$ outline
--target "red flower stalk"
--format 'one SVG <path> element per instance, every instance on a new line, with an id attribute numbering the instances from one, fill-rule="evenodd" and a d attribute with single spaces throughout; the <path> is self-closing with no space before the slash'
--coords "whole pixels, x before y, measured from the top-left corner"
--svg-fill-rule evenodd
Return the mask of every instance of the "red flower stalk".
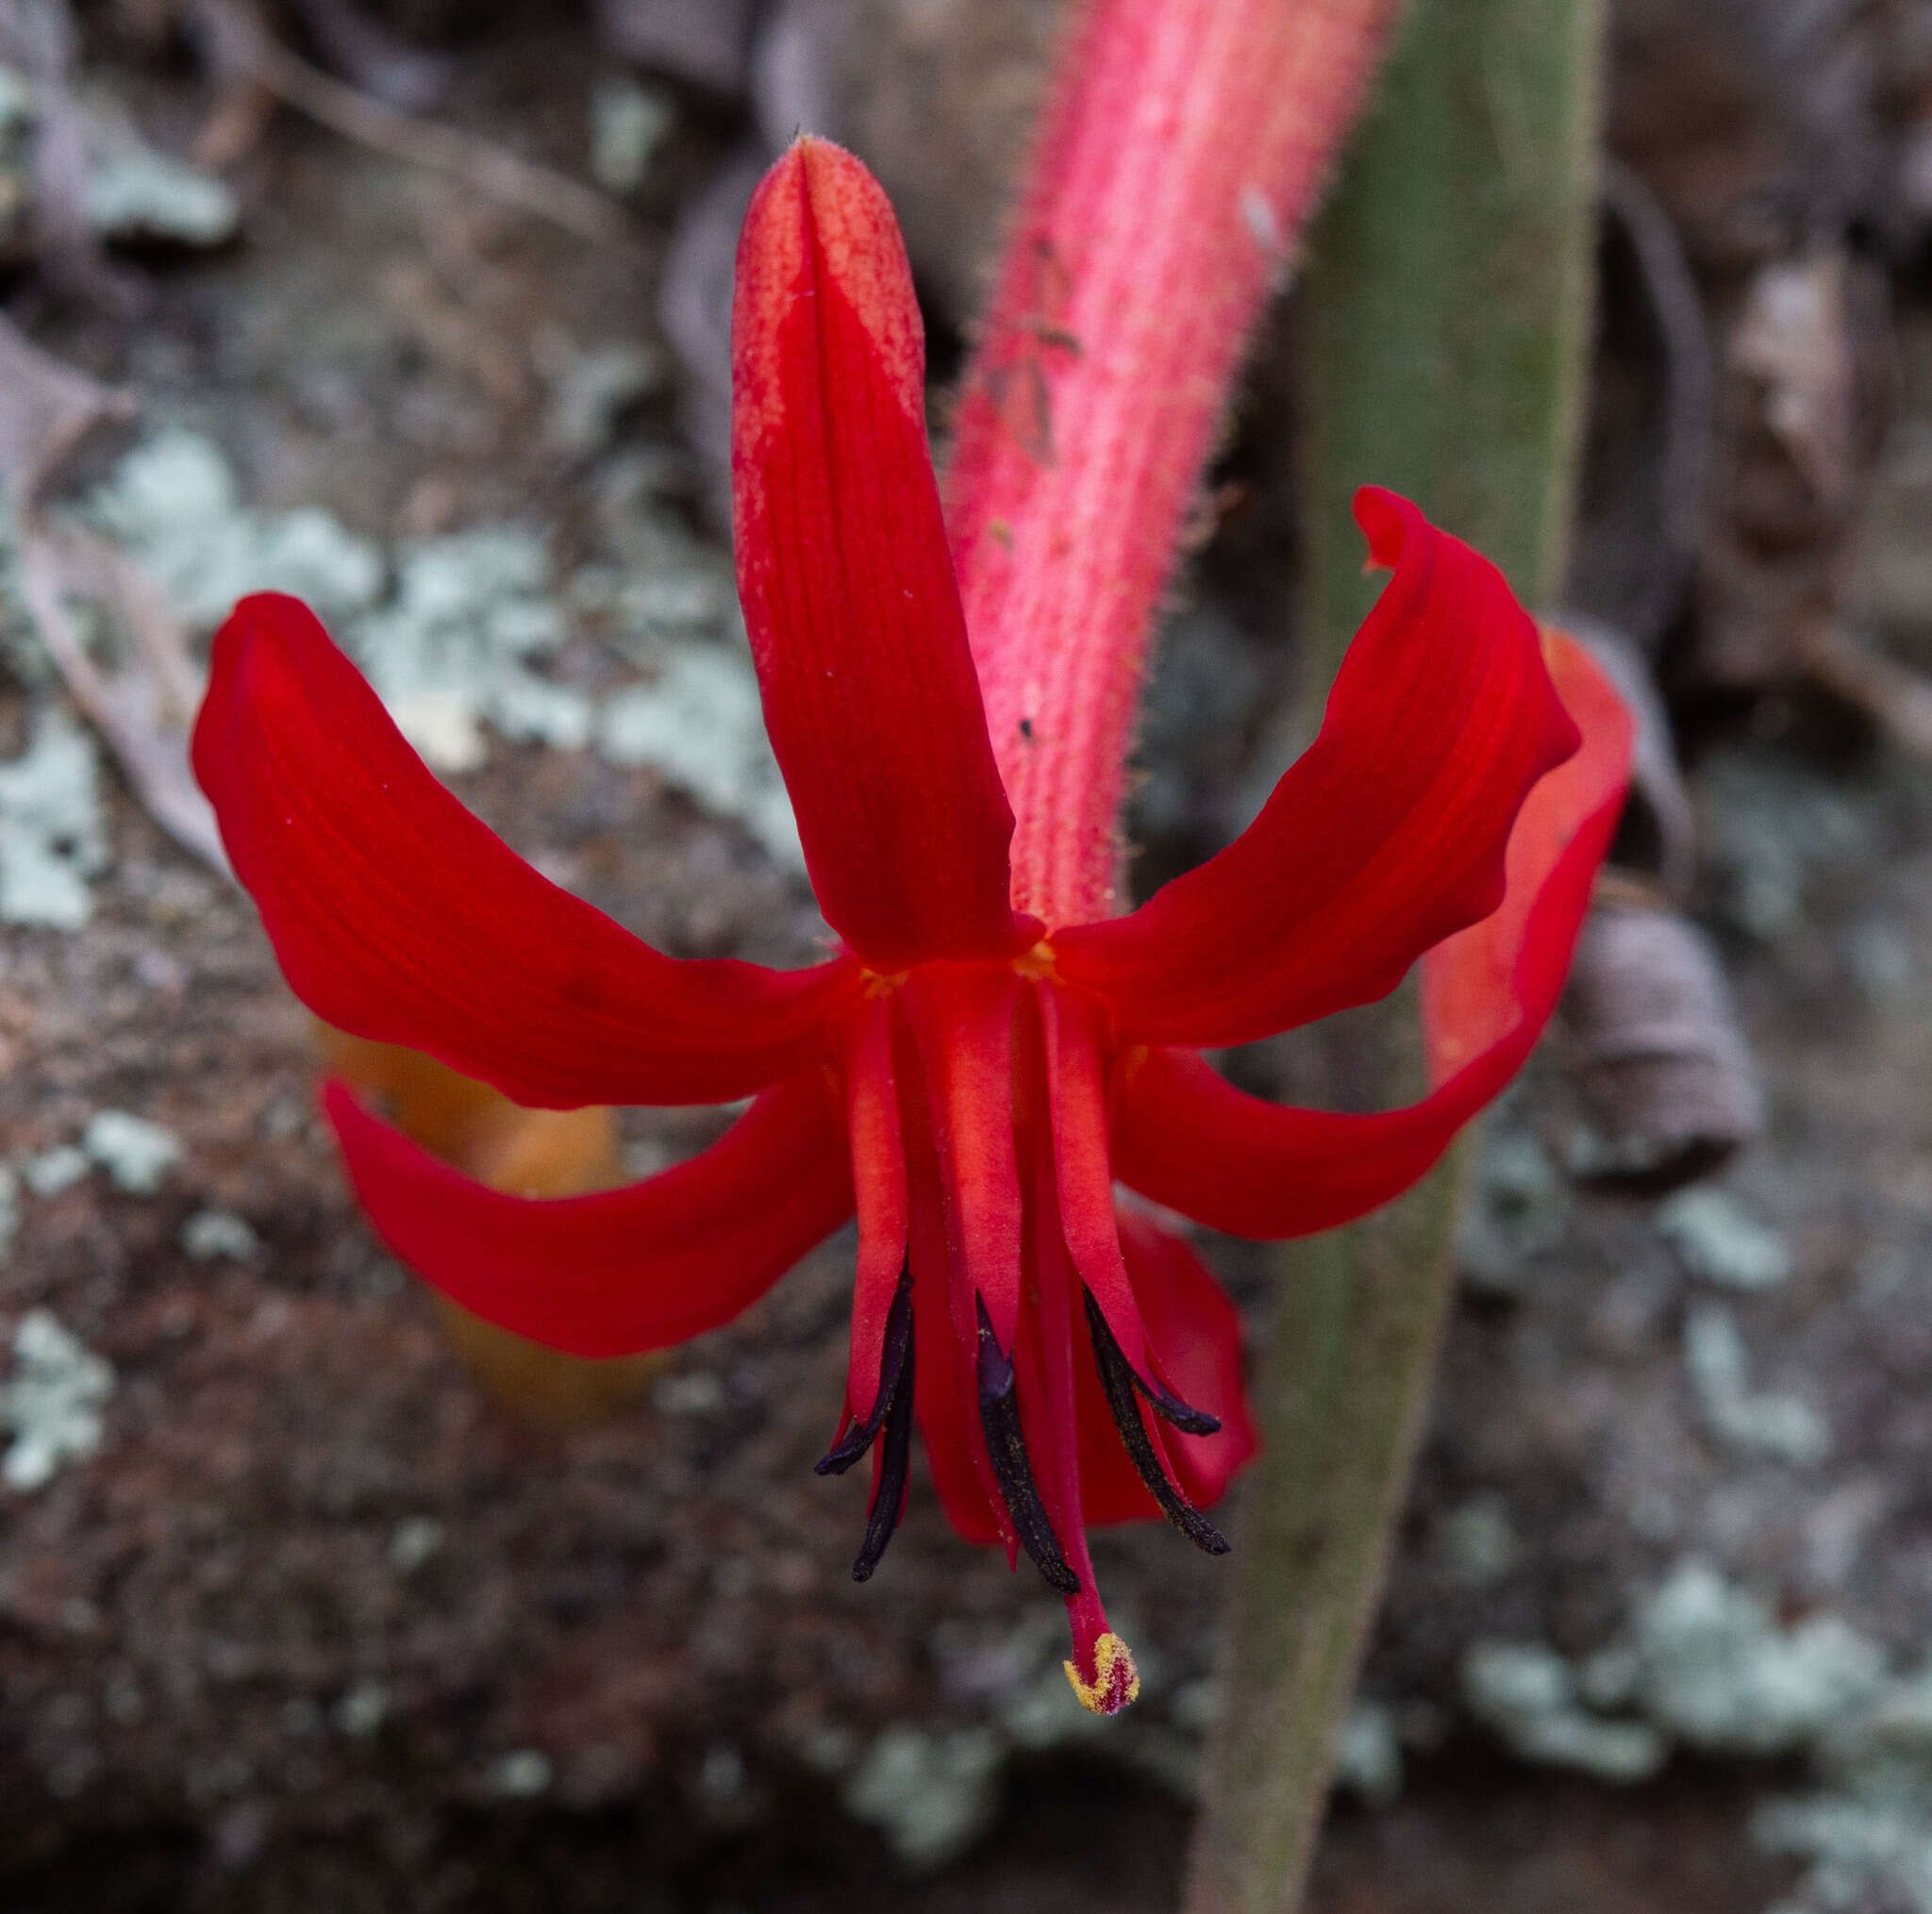
<path id="1" fill-rule="evenodd" d="M 1235 1311 L 1178 1234 L 1114 1193 L 1114 1181 L 1219 1229 L 1273 1238 L 1329 1227 L 1381 1203 L 1421 1173 L 1521 1063 L 1551 1009 L 1623 789 L 1628 732 L 1620 705 L 1576 648 L 1541 639 L 1492 567 L 1389 492 L 1363 491 L 1357 515 L 1390 581 L 1340 673 L 1321 733 L 1240 841 L 1127 916 L 1058 907 L 1051 883 L 1015 892 L 1014 820 L 991 738 L 924 436 L 921 325 L 890 207 L 857 159 L 807 139 L 772 169 L 746 218 L 735 309 L 735 521 L 740 585 L 771 733 L 837 956 L 802 973 L 661 957 L 524 864 L 434 780 L 308 611 L 283 596 L 245 599 L 218 637 L 194 764 L 291 985 L 320 1017 L 357 1035 L 422 1049 L 529 1106 L 756 1100 L 713 1149 L 629 1189 L 555 1201 L 520 1200 L 467 1180 L 332 1084 L 324 1096 L 358 1196 L 390 1247 L 458 1304 L 522 1335 L 590 1357 L 666 1345 L 727 1322 L 856 1210 L 858 1244 L 846 1403 L 823 1473 L 872 1457 L 871 1511 L 854 1575 L 872 1575 L 903 1512 L 916 1420 L 941 1503 L 961 1535 L 1027 1554 L 1071 1612 L 1074 1691 L 1106 1713 L 1137 1692 L 1133 1657 L 1107 1624 L 1086 1543 L 1088 1526 L 1160 1513 L 1211 1553 L 1227 1546 L 1204 1513 L 1252 1450 Z M 1242 1042 L 1385 994 L 1424 954 L 1436 1089 L 1415 1107 L 1374 1117 L 1279 1108 L 1231 1089 L 1192 1051 Z M 1087 827 L 1091 806 L 1043 791 L 1023 825 L 1036 845 Z"/>
<path id="2" fill-rule="evenodd" d="M 1012 855 L 1015 903 L 1055 923 L 1110 915 L 1121 907 L 1119 813 L 1152 617 L 1243 347 L 1268 290 L 1283 274 L 1399 9 L 1395 0 L 1083 0 L 1074 14 L 958 412 L 947 492 L 949 528 L 996 757 L 1019 816 Z"/>

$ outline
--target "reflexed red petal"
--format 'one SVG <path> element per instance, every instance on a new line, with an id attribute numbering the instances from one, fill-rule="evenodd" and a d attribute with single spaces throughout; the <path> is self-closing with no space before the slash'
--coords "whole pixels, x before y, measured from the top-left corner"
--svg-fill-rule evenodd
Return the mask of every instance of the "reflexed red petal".
<path id="1" fill-rule="evenodd" d="M 822 1020 L 858 983 L 850 959 L 792 974 L 733 961 L 670 960 L 532 870 L 440 785 L 402 737 L 365 681 L 299 601 L 274 593 L 244 598 L 215 639 L 208 692 L 196 724 L 192 757 L 239 878 L 253 895 L 290 985 L 323 1020 L 356 1036 L 419 1049 L 528 1107 L 729 1101 L 803 1067 L 823 1049 Z"/>
<path id="2" fill-rule="evenodd" d="M 730 1321 L 852 1212 L 852 1188 L 828 1088 L 816 1072 L 771 1089 L 712 1148 L 640 1184 L 608 1192 L 548 1201 L 497 1193 L 445 1165 L 367 1110 L 345 1085 L 332 1081 L 324 1095 L 357 1195 L 387 1247 L 426 1281 L 471 1312 L 527 1339 L 596 1359 L 673 1344 Z"/>
<path id="3" fill-rule="evenodd" d="M 1431 1080 L 1441 1085 L 1493 1046 L 1508 1040 L 1521 1020 L 1542 1023 L 1562 988 L 1594 869 L 1621 815 L 1633 748 L 1633 719 L 1611 681 L 1580 642 L 1554 629 L 1545 634 L 1544 650 L 1553 682 L 1581 735 L 1581 749 L 1533 791 L 1508 847 L 1507 896 L 1492 917 L 1431 950 L 1423 968 L 1424 1019 Z"/>
<path id="4" fill-rule="evenodd" d="M 771 170 L 753 199 L 741 241 L 733 320 L 733 493 L 739 583 L 773 743 L 793 800 L 808 862 L 824 915 L 874 969 L 893 972 L 920 959 L 1008 957 L 1031 940 L 1030 919 L 1018 927 L 1008 901 L 1008 849 L 1014 823 L 992 755 L 951 564 L 924 425 L 924 334 L 898 231 L 883 191 L 858 159 L 823 141 L 802 138 Z"/>
<path id="5" fill-rule="evenodd" d="M 1114 1134 L 1116 1171 L 1130 1189 L 1208 1225 L 1234 1235 L 1272 1239 L 1313 1233 L 1339 1225 L 1380 1206 L 1424 1173 L 1484 1098 L 1473 1082 L 1452 1095 L 1446 1090 L 1399 1110 L 1367 1116 L 1277 1106 L 1235 1089 L 1195 1054 L 1162 1048 L 1128 1057 L 1117 1075 Z"/>
<path id="6" fill-rule="evenodd" d="M 1136 1207 L 1122 1204 L 1118 1228 L 1156 1367 L 1162 1381 L 1184 1399 L 1218 1417 L 1223 1427 L 1212 1437 L 1192 1437 L 1149 1423 L 1150 1432 L 1158 1435 L 1177 1485 L 1194 1506 L 1206 1509 L 1220 1500 L 1233 1477 L 1257 1451 L 1257 1441 L 1244 1393 L 1240 1314 L 1188 1243 Z M 1079 1383 L 1080 1467 L 1087 1523 L 1091 1526 L 1158 1517 L 1159 1512 L 1126 1455 L 1090 1360 L 1075 1365 Z"/>
<path id="7" fill-rule="evenodd" d="M 1308 1234 L 1345 1223 L 1390 1199 L 1432 1166 L 1463 1123 L 1500 1091 L 1526 1058 L 1558 998 L 1597 868 L 1621 814 L 1629 761 L 1630 718 L 1611 687 L 1579 646 L 1557 636 L 1550 644 L 1551 664 L 1568 707 L 1583 728 L 1583 748 L 1531 792 L 1508 846 L 1508 892 L 1502 908 L 1429 954 L 1424 974 L 1424 1024 L 1435 1090 L 1415 1105 L 1376 1115 L 1343 1114 L 1277 1107 L 1235 1090 L 1197 1057 L 1169 1049 L 1126 1054 L 1116 1074 L 1113 1138 L 1116 1173 L 1132 1188 L 1214 1228 L 1263 1239 Z"/>
<path id="8" fill-rule="evenodd" d="M 1286 774 L 1248 832 L 1208 863 L 1173 881 L 1132 915 L 1055 934 L 1058 974 L 1107 998 L 1127 1037 L 1196 1046 L 1247 1041 L 1387 994 L 1426 948 L 1493 911 L 1502 898 L 1504 850 L 1525 792 L 1575 748 L 1576 735 L 1551 685 L 1534 626 L 1494 567 L 1392 493 L 1364 488 L 1355 507 L 1375 561 L 1395 571 L 1345 656 L 1317 740 Z"/>

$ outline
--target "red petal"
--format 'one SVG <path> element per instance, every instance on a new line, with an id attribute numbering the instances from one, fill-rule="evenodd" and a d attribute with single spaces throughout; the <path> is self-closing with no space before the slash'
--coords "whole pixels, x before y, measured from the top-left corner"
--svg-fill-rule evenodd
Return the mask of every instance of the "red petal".
<path id="1" fill-rule="evenodd" d="M 679 1342 L 731 1320 L 852 1212 L 852 1189 L 826 1085 L 816 1072 L 769 1090 L 712 1148 L 640 1184 L 613 1191 L 556 1200 L 525 1199 L 494 1191 L 445 1165 L 362 1107 L 345 1084 L 329 1082 L 323 1097 L 358 1197 L 391 1253 L 461 1307 L 516 1334 L 582 1357 L 606 1358 Z"/>
<path id="2" fill-rule="evenodd" d="M 824 1048 L 823 1019 L 858 983 L 849 959 L 791 974 L 734 961 L 673 961 L 529 868 L 438 783 L 402 737 L 365 681 L 298 600 L 263 593 L 242 600 L 216 638 L 209 688 L 193 734 L 194 773 L 213 804 L 235 872 L 254 897 L 289 983 L 318 1016 L 353 1035 L 422 1050 L 528 1107 L 732 1100 L 803 1067 Z"/>
<path id="3" fill-rule="evenodd" d="M 858 160 L 825 141 L 803 138 L 775 164 L 755 194 L 741 240 L 733 323 L 733 491 L 739 583 L 773 744 L 793 799 L 807 859 L 824 915 L 872 967 L 890 973 L 924 958 L 1008 957 L 1037 932 L 1009 908 L 1008 851 L 1014 822 L 994 761 L 958 596 L 924 432 L 923 330 L 897 228 L 882 191 Z"/>
<path id="4" fill-rule="evenodd" d="M 853 1031 L 846 1069 L 846 1107 L 858 1234 L 848 1370 L 847 1412 L 854 1421 L 866 1422 L 876 1405 L 888 1320 L 908 1254 L 908 1207 L 906 1159 L 899 1125 L 897 1087 L 892 1064 L 889 998 L 881 997 L 866 1007 Z"/>
<path id="5" fill-rule="evenodd" d="M 1133 915 L 1056 935 L 1058 974 L 1107 997 L 1129 1038 L 1195 1046 L 1244 1042 L 1387 994 L 1425 949 L 1494 910 L 1502 898 L 1505 847 L 1526 792 L 1576 748 L 1576 733 L 1552 688 L 1533 625 L 1495 568 L 1393 493 L 1364 488 L 1355 506 L 1376 564 L 1394 564 L 1393 574 L 1342 661 L 1317 741 L 1285 774 L 1248 832 L 1208 863 L 1170 883 Z"/>
<path id="6" fill-rule="evenodd" d="M 953 1529 L 966 1541 L 987 1547 L 1006 1542 L 1010 1556 L 1015 1545 L 1004 1532 L 1005 1514 L 986 1463 L 976 1402 L 942 1291 L 931 1293 L 944 1279 L 943 1264 L 928 1281 L 931 1265 L 918 1266 L 914 1323 L 916 1360 L 915 1410 L 936 1492 Z"/>
<path id="7" fill-rule="evenodd" d="M 1533 1020 L 1539 1029 L 1561 990 L 1596 867 L 1621 815 L 1634 744 L 1634 722 L 1616 687 L 1581 643 L 1554 629 L 1545 634 L 1544 656 L 1559 696 L 1581 735 L 1581 749 L 1533 791 L 1509 842 L 1506 896 L 1494 915 L 1430 951 L 1424 967 L 1424 1018 L 1431 1080 L 1441 1085 L 1493 1046 L 1510 1040 L 1521 1020 Z"/>
<path id="8" fill-rule="evenodd" d="M 1107 1085 L 1095 1019 L 1088 1005 L 1071 993 L 1042 986 L 1038 991 L 1048 1070 L 1057 1200 L 1066 1248 L 1079 1278 L 1102 1310 L 1129 1366 L 1146 1374 L 1145 1337 L 1118 1235 L 1107 1127 Z"/>
<path id="9" fill-rule="evenodd" d="M 1116 1170 L 1125 1184 L 1152 1200 L 1227 1233 L 1267 1240 L 1307 1234 L 1337 1226 L 1379 1206 L 1424 1173 L 1486 1095 L 1451 1094 L 1455 1085 L 1406 1108 L 1372 1116 L 1275 1106 L 1240 1091 L 1193 1053 L 1157 1048 L 1126 1058 L 1117 1079 L 1114 1137 Z"/>
<path id="10" fill-rule="evenodd" d="M 1035 1128 L 1028 1171 L 1030 1238 L 1024 1300 L 1013 1351 L 1021 1418 L 1032 1473 L 1055 1538 L 1080 1587 L 1066 1602 L 1074 1656 L 1070 1664 L 1078 1695 L 1085 1686 L 1096 1712 L 1114 1712 L 1139 1690 L 1130 1655 L 1118 1694 L 1103 1695 L 1098 1644 L 1111 1634 L 1088 1546 L 1080 1463 L 1079 1375 L 1092 1367 L 1084 1307 L 1074 1300 L 1078 1278 L 1069 1257 L 1053 1202 L 1057 1173 L 1052 1141 Z"/>
<path id="11" fill-rule="evenodd" d="M 1629 716 L 1603 674 L 1573 641 L 1555 636 L 1549 657 L 1567 707 L 1583 729 L 1583 749 L 1532 791 L 1508 845 L 1508 891 L 1502 908 L 1429 954 L 1424 970 L 1424 1022 L 1434 1090 L 1416 1105 L 1376 1115 L 1343 1114 L 1277 1107 L 1233 1089 L 1198 1057 L 1163 1049 L 1126 1054 L 1117 1077 L 1113 1138 L 1116 1173 L 1134 1189 L 1216 1229 L 1263 1239 L 1309 1234 L 1349 1221 L 1392 1197 L 1433 1165 L 1461 1124 L 1501 1090 L 1525 1059 L 1557 1001 L 1593 879 L 1623 807 L 1631 738 Z"/>
<path id="12" fill-rule="evenodd" d="M 1240 1313 L 1187 1243 L 1133 1206 L 1122 1205 L 1119 1217 L 1120 1237 L 1152 1351 L 1163 1381 L 1186 1400 L 1221 1419 L 1219 1433 L 1199 1438 L 1148 1425 L 1159 1437 L 1177 1486 L 1196 1507 L 1211 1507 L 1258 1446 L 1244 1392 Z M 1126 1456 L 1091 1360 L 1075 1365 L 1080 1388 L 1080 1469 L 1087 1521 L 1090 1526 L 1158 1517 L 1159 1512 Z"/>
<path id="13" fill-rule="evenodd" d="M 907 1044 L 907 1055 L 894 1050 L 908 1095 L 902 1105 L 903 1144 L 907 1156 L 909 1207 L 908 1244 L 914 1276 L 915 1409 L 936 1491 L 954 1529 L 967 1541 L 988 1545 L 1005 1541 L 1010 1556 L 1015 1548 L 986 1451 L 978 1412 L 974 1371 L 976 1326 L 969 1301 L 959 1309 L 965 1286 L 954 1279 L 941 1194 L 941 1175 L 916 1046 Z"/>
<path id="14" fill-rule="evenodd" d="M 1000 1349 L 1010 1356 L 1017 1323 L 1022 1257 L 1022 1197 L 1014 1132 L 1013 1042 L 1019 983 L 1007 966 L 930 964 L 917 969 L 902 992 L 919 1044 L 945 1205 L 946 1226 L 955 1274 L 954 1325 L 967 1347 L 977 1347 L 974 1296 L 983 1298 Z"/>

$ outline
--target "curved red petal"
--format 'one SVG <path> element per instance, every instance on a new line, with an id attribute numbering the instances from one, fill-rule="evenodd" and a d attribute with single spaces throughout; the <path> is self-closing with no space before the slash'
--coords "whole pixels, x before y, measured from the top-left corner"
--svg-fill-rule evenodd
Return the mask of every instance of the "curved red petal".
<path id="1" fill-rule="evenodd" d="M 858 159 L 822 140 L 801 139 L 771 170 L 753 198 L 740 244 L 733 320 L 733 501 L 739 584 L 774 747 L 793 800 L 807 860 L 824 917 L 873 968 L 891 972 L 925 958 L 1000 957 L 1024 947 L 1034 929 L 1009 907 L 1008 851 L 1014 823 L 993 757 L 950 558 L 924 425 L 924 334 L 898 231 L 884 193 Z"/>
<path id="2" fill-rule="evenodd" d="M 1374 561 L 1395 571 L 1343 658 L 1317 740 L 1285 774 L 1250 829 L 1214 859 L 1173 881 L 1132 915 L 1056 934 L 1058 974 L 1108 998 L 1124 1034 L 1143 1040 L 1211 1047 L 1249 1040 L 1387 994 L 1427 947 L 1494 911 L 1503 895 L 1505 849 L 1526 792 L 1576 748 L 1576 732 L 1550 683 L 1534 626 L 1495 568 L 1394 493 L 1364 488 L 1355 505 Z"/>
<path id="3" fill-rule="evenodd" d="M 712 1148 L 641 1183 L 612 1191 L 563 1199 L 528 1199 L 499 1193 L 450 1168 L 364 1108 L 345 1085 L 332 1080 L 323 1093 L 356 1192 L 385 1245 L 423 1278 L 469 1311 L 521 1336 L 582 1357 L 606 1358 L 676 1343 L 731 1320 L 852 1213 L 852 1185 L 827 1085 L 816 1072 L 769 1090 Z"/>
<path id="4" fill-rule="evenodd" d="M 1197 1508 L 1211 1507 L 1259 1446 L 1244 1391 L 1240 1313 L 1187 1242 L 1134 1206 L 1121 1205 L 1118 1230 L 1151 1350 L 1163 1381 L 1184 1399 L 1219 1418 L 1222 1427 L 1214 1436 L 1196 1437 L 1155 1427 L 1177 1486 Z M 1076 1364 L 1079 1387 L 1080 1475 L 1087 1522 L 1091 1526 L 1159 1517 L 1160 1512 L 1128 1459 L 1091 1361 Z"/>
<path id="5" fill-rule="evenodd" d="M 430 774 L 363 679 L 300 601 L 275 593 L 243 598 L 215 639 L 209 689 L 193 733 L 193 763 L 239 878 L 253 895 L 290 985 L 319 1017 L 352 1035 L 422 1050 L 525 1106 L 561 1107 L 595 1103 L 691 1103 L 732 1100 L 803 1067 L 823 1049 L 822 1021 L 858 981 L 850 958 L 791 974 L 734 961 L 677 961 L 664 957 L 526 865 Z"/>
<path id="6" fill-rule="evenodd" d="M 1562 990 L 1595 872 L 1622 813 L 1634 747 L 1634 720 L 1613 682 L 1582 644 L 1558 630 L 1544 633 L 1544 653 L 1554 685 L 1581 736 L 1580 749 L 1532 791 L 1509 842 L 1506 896 L 1491 917 L 1443 942 L 1428 954 L 1423 969 L 1424 1024 L 1431 1080 L 1441 1085 L 1533 1021 L 1536 1035 Z"/>
<path id="7" fill-rule="evenodd" d="M 1428 954 L 1424 977 L 1424 1029 L 1434 1091 L 1413 1106 L 1374 1115 L 1341 1114 L 1275 1106 L 1235 1090 L 1198 1057 L 1166 1049 L 1126 1053 L 1117 1073 L 1113 1132 L 1115 1171 L 1129 1186 L 1154 1200 L 1231 1234 L 1269 1239 L 1313 1233 L 1349 1221 L 1397 1194 L 1434 1164 L 1461 1124 L 1499 1092 L 1526 1058 L 1559 996 L 1595 874 L 1622 810 L 1632 734 L 1627 712 L 1601 672 L 1573 641 L 1553 636 L 1549 657 L 1565 703 L 1583 729 L 1583 748 L 1531 792 L 1508 846 L 1508 890 L 1502 908 Z"/>

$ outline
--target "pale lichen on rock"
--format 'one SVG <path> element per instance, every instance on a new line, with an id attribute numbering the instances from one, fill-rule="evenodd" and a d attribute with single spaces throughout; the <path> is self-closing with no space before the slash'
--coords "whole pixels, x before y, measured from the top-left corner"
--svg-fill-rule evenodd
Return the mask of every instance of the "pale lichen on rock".
<path id="1" fill-rule="evenodd" d="M 1744 1455 L 1761 1455 L 1803 1468 L 1824 1461 L 1831 1447 L 1830 1430 L 1811 1405 L 1793 1395 L 1753 1391 L 1749 1385 L 1747 1353 L 1734 1312 L 1721 1305 L 1701 1305 L 1688 1313 L 1684 1333 L 1685 1361 L 1705 1423 L 1711 1435 L 1726 1447 Z"/>
<path id="2" fill-rule="evenodd" d="M 854 1818 L 878 1827 L 899 1858 L 918 1869 L 934 1869 L 963 1853 L 991 1824 L 998 1806 L 998 1775 L 1006 1753 L 997 1737 L 988 1728 L 973 1727 L 936 1733 L 905 1723 L 882 1731 L 847 1780 L 841 1798 Z"/>
<path id="3" fill-rule="evenodd" d="M 1707 1185 L 1682 1190 L 1660 1206 L 1654 1218 L 1656 1228 L 1671 1241 L 1690 1273 L 1721 1286 L 1742 1290 L 1774 1288 L 1788 1279 L 1791 1270 L 1791 1257 L 1781 1237 L 1748 1212 L 1730 1190 Z"/>
<path id="4" fill-rule="evenodd" d="M 119 1110 L 99 1110 L 88 1123 L 80 1146 L 93 1162 L 106 1171 L 114 1187 L 128 1194 L 150 1195 L 158 1190 L 167 1173 L 182 1155 L 179 1139 L 164 1126 Z"/>
<path id="5" fill-rule="evenodd" d="M 373 605 L 383 588 L 386 564 L 376 544 L 349 531 L 334 515 L 313 506 L 278 513 L 258 512 L 244 505 L 238 478 L 223 452 L 207 438 L 175 425 L 149 436 L 122 458 L 108 481 L 90 493 L 83 508 L 88 521 L 126 548 L 154 579 L 180 618 L 200 631 L 211 631 L 242 595 L 270 589 L 299 595 L 330 625 Z"/>
<path id="6" fill-rule="evenodd" d="M 56 703 L 39 707 L 25 751 L 0 766 L 0 917 L 12 924 L 74 931 L 82 927 L 92 913 L 90 880 L 99 875 L 108 862 L 107 832 L 99 796 L 98 754 L 94 741 Z"/>
<path id="7" fill-rule="evenodd" d="M 112 1366 L 92 1353 L 48 1310 L 36 1307 L 21 1318 L 12 1339 L 14 1364 L 10 1377 L 0 1385 L 0 1425 L 10 1431 L 12 1439 L 0 1464 L 0 1475 L 9 1488 L 25 1492 L 44 1487 L 66 1463 L 86 1458 L 99 1449 L 104 1434 L 103 1409 L 115 1386 Z"/>

